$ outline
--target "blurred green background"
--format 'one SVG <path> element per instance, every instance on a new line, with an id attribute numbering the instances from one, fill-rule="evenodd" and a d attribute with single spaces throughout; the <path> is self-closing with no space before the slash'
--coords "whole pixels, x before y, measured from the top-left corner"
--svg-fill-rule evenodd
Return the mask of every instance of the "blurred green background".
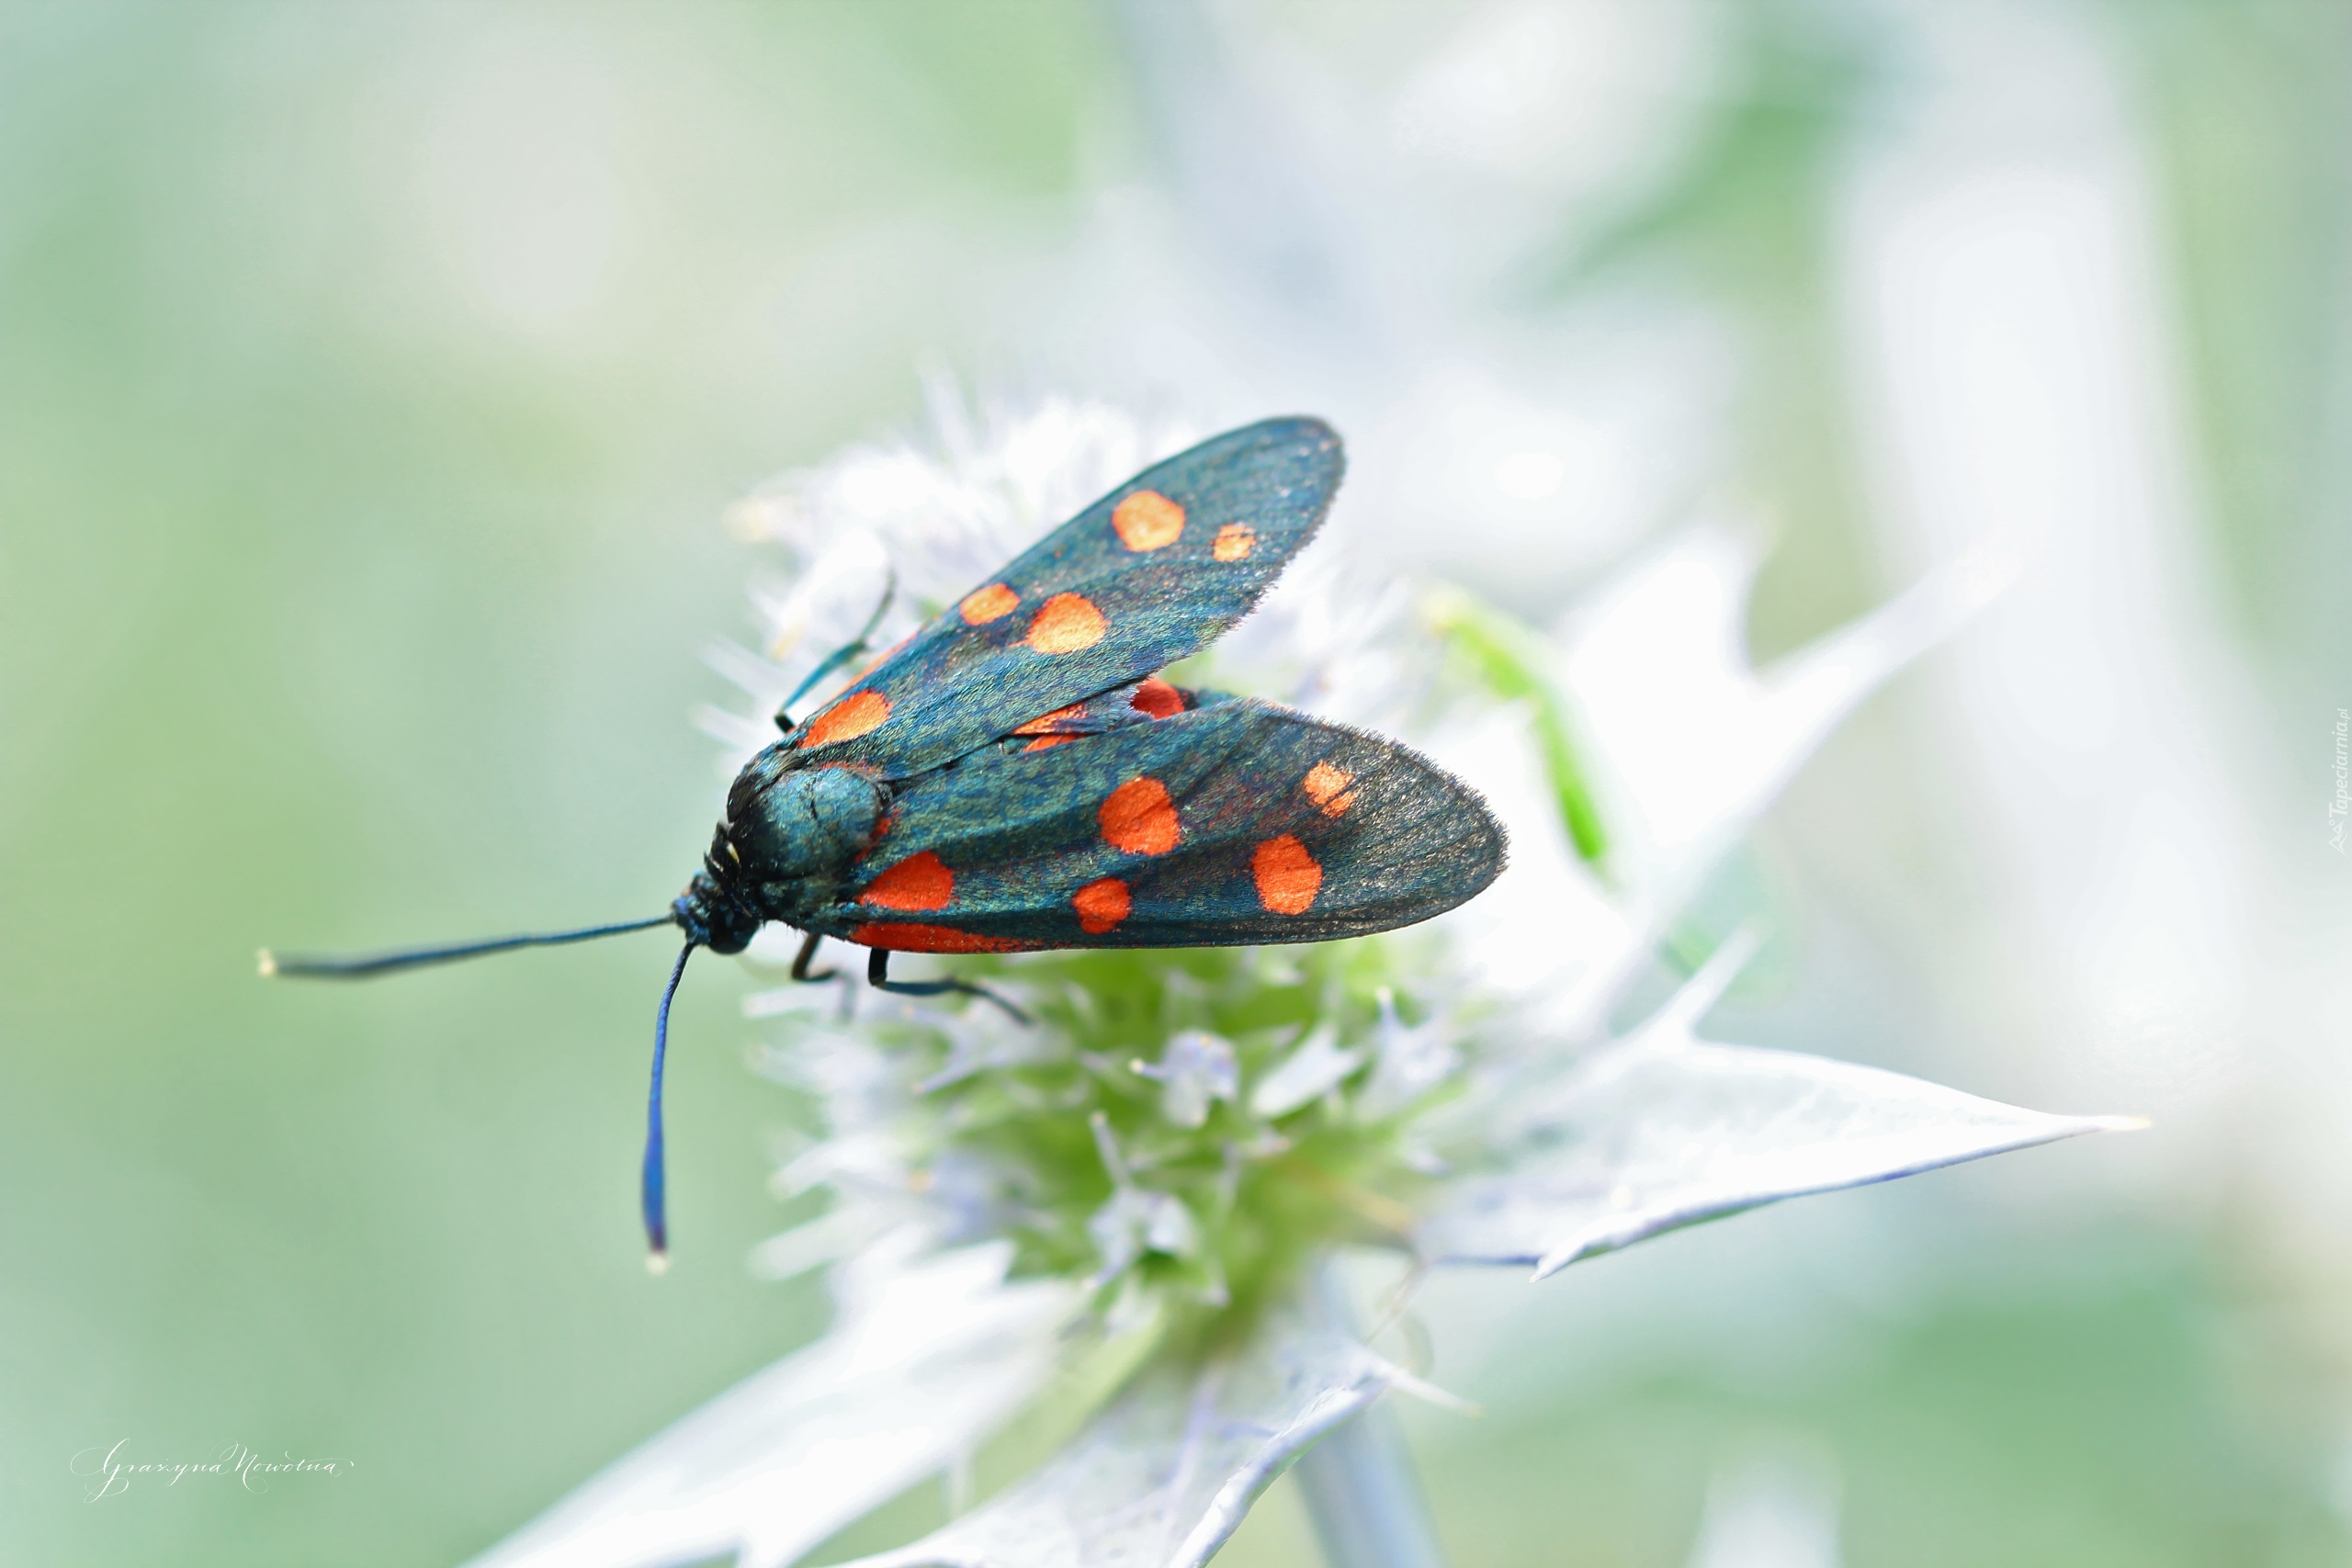
<path id="1" fill-rule="evenodd" d="M 2077 536 L 2072 502 L 2026 519 L 2057 585 L 1872 708 L 1815 762 L 1758 845 L 1801 956 L 1787 991 L 1737 1009 L 1722 1037 L 1851 1055 L 2054 1110 L 2152 1111 L 2158 1129 L 1694 1231 L 1551 1281 L 1448 1281 L 1424 1302 L 1446 1380 L 1489 1413 L 1409 1419 L 1458 1563 L 1690 1562 L 1711 1490 L 1759 1453 L 1826 1481 L 1850 1564 L 2343 1562 L 2352 1488 L 2352 1177 L 2341 1159 L 2352 881 L 2324 840 L 2335 708 L 2352 700 L 2350 13 L 2331 0 L 1393 6 L 0 4 L 0 1561 L 22 1564 L 445 1562 L 485 1547 L 650 1429 L 806 1339 L 824 1320 L 818 1292 L 751 1280 L 743 1254 L 781 1222 L 764 1184 L 784 1100 L 743 1069 L 742 977 L 715 962 L 688 977 L 671 1057 L 675 1270 L 641 1271 L 633 1198 L 650 1021 L 670 948 L 656 935 L 343 989 L 258 984 L 254 947 L 354 948 L 653 914 L 696 863 L 723 782 L 685 712 L 724 695 L 697 650 L 750 630 L 741 588 L 762 563 L 718 525 L 725 504 L 768 473 L 922 421 L 922 367 L 987 390 L 1099 393 L 1216 422 L 1311 407 L 1351 436 L 1354 546 L 1371 559 L 1450 573 L 1542 620 L 1636 544 L 1729 497 L 1775 530 L 1752 632 L 1759 656 L 1788 649 L 1896 588 L 1954 543 L 1917 497 L 1924 459 L 1910 386 L 1908 257 L 1967 269 L 1970 240 L 1907 239 L 1904 204 L 2010 188 L 2108 269 L 2058 319 L 2105 320 L 2134 447 L 2046 495 L 2100 498 L 2153 463 L 2154 500 Z M 356 1465 L 252 1495 L 216 1478 L 89 1501 L 74 1456 L 123 1440 L 134 1460 L 207 1459 L 232 1444 Z M 1565 489 L 1481 492 L 1503 428 L 1565 453 Z M 1301 1561 L 1302 1516 L 1279 1487 L 1227 1560 Z M 2072 695 L 2048 733 L 2006 722 L 2049 689 Z M 2105 820 L 2131 824 L 2109 859 L 2064 857 Z"/>

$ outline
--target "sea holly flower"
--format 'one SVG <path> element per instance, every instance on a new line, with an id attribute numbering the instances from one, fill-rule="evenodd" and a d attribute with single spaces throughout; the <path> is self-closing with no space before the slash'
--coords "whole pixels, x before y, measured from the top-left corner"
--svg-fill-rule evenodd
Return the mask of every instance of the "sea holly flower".
<path id="1" fill-rule="evenodd" d="M 1949 570 L 1769 671 L 1748 669 L 1738 633 L 1755 553 L 1736 532 L 1703 529 L 1671 542 L 1605 589 L 1557 638 L 1514 626 L 1460 594 L 1335 592 L 1313 551 L 1208 660 L 1204 678 L 1395 724 L 1435 713 L 1418 739 L 1484 787 L 1514 831 L 1513 864 L 1487 894 L 1430 925 L 1352 942 L 1288 948 L 1073 952 L 956 961 L 1023 1006 L 1027 1023 L 966 998 L 877 998 L 853 986 L 784 986 L 752 1001 L 773 1032 L 760 1067 L 808 1100 L 821 1134 L 789 1154 L 776 1183 L 830 1206 L 756 1251 L 761 1274 L 828 1269 L 838 1314 L 827 1336 L 651 1439 L 482 1561 L 497 1564 L 789 1563 L 926 1475 L 947 1477 L 956 1517 L 923 1540 L 861 1561 L 870 1567 L 1200 1564 L 1288 1463 L 1390 1391 L 1443 1396 L 1374 1350 L 1319 1283 L 1336 1248 L 1383 1247 L 1420 1264 L 1523 1266 L 1539 1276 L 1685 1224 L 2120 1124 L 2020 1111 L 1874 1068 L 1706 1040 L 1702 1021 L 1757 944 L 1737 933 L 1644 1022 L 1613 1037 L 1605 1021 L 1713 865 L 1844 712 L 1983 598 L 1993 573 Z M 763 646 L 717 653 L 756 706 L 705 721 L 741 752 L 764 739 L 774 706 L 844 641 L 887 645 L 1095 494 L 1187 439 L 1076 401 L 967 416 L 939 399 L 940 449 L 864 448 L 767 489 L 735 513 L 741 531 L 784 549 L 791 585 L 761 592 Z M 782 963 L 790 945 L 760 942 L 751 958 Z"/>

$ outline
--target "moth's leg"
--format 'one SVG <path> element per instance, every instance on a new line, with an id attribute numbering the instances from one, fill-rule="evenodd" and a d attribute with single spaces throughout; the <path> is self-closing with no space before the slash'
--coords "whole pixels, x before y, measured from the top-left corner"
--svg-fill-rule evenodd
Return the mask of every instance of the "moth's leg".
<path id="1" fill-rule="evenodd" d="M 821 983 L 834 978 L 838 972 L 830 968 L 813 972 L 809 966 L 820 946 L 821 936 L 817 931 L 808 932 L 789 971 L 789 977 L 797 983 Z"/>
<path id="2" fill-rule="evenodd" d="M 870 648 L 872 637 L 894 601 L 897 588 L 895 568 L 890 568 L 883 597 L 854 639 L 833 651 L 818 664 L 780 706 L 775 721 L 781 732 L 789 733 L 796 726 L 787 710 L 824 678 Z"/>
<path id="3" fill-rule="evenodd" d="M 921 996 L 964 994 L 985 999 L 998 1007 L 1021 1024 L 1029 1024 L 1034 1021 L 1024 1011 L 1002 997 L 980 986 L 952 978 L 921 982 L 891 981 L 887 977 L 890 950 L 877 947 L 870 950 L 868 981 L 871 987 L 897 994 Z"/>

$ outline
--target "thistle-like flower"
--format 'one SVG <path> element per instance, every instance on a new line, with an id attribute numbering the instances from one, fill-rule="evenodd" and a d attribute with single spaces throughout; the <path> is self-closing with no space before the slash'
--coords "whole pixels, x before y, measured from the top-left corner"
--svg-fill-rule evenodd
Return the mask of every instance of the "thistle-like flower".
<path id="1" fill-rule="evenodd" d="M 1378 1355 L 1317 1280 L 1336 1248 L 1388 1247 L 1417 1263 L 1531 1266 L 1538 1276 L 1684 1224 L 2121 1124 L 2028 1112 L 1872 1068 L 1703 1040 L 1698 1027 L 1756 944 L 1735 934 L 1646 1021 L 1613 1038 L 1604 1021 L 1709 868 L 1845 711 L 1982 597 L 1989 573 L 1952 569 L 1765 673 L 1747 669 L 1737 637 L 1753 554 L 1734 533 L 1699 530 L 1631 568 L 1555 644 L 1455 594 L 1330 590 L 1337 569 L 1312 550 L 1213 658 L 1215 684 L 1261 691 L 1336 716 L 1420 730 L 1419 741 L 1487 789 L 1513 829 L 1514 864 L 1488 894 L 1430 926 L 1352 942 L 1288 948 L 1080 952 L 956 961 L 1023 1003 L 1030 1024 L 962 998 L 878 998 L 852 987 L 788 986 L 752 999 L 773 1029 L 762 1068 L 813 1101 L 823 1134 L 792 1152 L 776 1179 L 784 1192 L 826 1194 L 825 1212 L 761 1247 L 752 1265 L 771 1277 L 828 1269 L 840 1311 L 826 1337 L 651 1439 L 483 1561 L 493 1564 L 664 1565 L 732 1552 L 749 1568 L 787 1563 L 928 1473 L 997 1488 L 931 1536 L 866 1565 L 1200 1564 L 1292 1460 L 1391 1390 L 1436 1394 L 1416 1372 Z M 786 556 L 788 587 L 756 590 L 764 644 L 714 656 L 754 701 L 753 716 L 704 716 L 740 763 L 788 690 L 893 596 L 876 640 L 893 641 L 1048 527 L 1190 434 L 1071 400 L 968 417 L 937 397 L 938 451 L 862 447 L 743 502 L 732 521 Z"/>

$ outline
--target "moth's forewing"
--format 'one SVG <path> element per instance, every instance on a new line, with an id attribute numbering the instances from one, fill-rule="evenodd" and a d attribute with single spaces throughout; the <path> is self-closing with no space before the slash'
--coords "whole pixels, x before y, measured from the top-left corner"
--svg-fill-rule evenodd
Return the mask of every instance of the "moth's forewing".
<path id="1" fill-rule="evenodd" d="M 1324 518 L 1344 468 L 1339 436 L 1320 421 L 1302 417 L 1270 420 L 1223 434 L 1148 469 L 1105 495 L 946 610 L 796 731 L 791 741 L 811 761 L 866 764 L 887 779 L 910 778 L 960 757 L 1043 715 L 1157 671 L 1204 647 L 1247 612 Z"/>

